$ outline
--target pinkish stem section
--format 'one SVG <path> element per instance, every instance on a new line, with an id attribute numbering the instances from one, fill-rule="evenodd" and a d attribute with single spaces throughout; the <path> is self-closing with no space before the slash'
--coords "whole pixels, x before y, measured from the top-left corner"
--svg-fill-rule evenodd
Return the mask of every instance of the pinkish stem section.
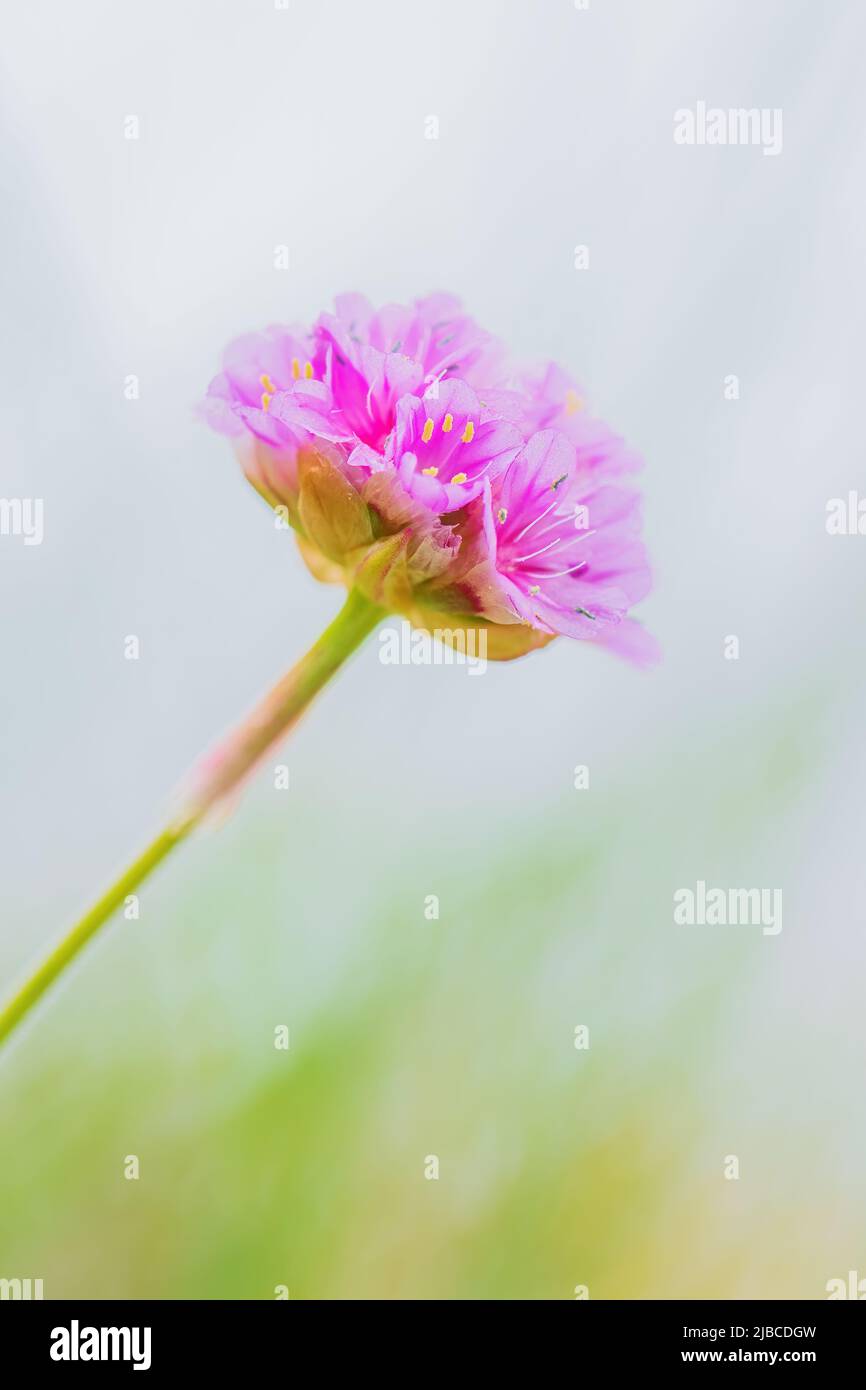
<path id="1" fill-rule="evenodd" d="M 208 753 L 192 771 L 180 794 L 180 808 L 173 819 L 173 827 L 188 829 L 216 809 L 224 807 L 262 760 L 295 725 L 320 691 L 375 628 L 385 612 L 356 590 L 351 590 L 337 616 L 312 647 L 285 676 L 280 679 L 243 720 Z"/>

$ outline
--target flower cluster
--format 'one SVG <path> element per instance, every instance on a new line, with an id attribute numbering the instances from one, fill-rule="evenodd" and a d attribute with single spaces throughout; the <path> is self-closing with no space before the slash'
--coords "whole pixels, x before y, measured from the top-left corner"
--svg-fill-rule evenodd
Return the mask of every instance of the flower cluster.
<path id="1" fill-rule="evenodd" d="M 296 530 L 302 554 L 316 578 L 357 587 L 376 603 L 428 630 L 484 626 L 489 656 L 502 659 L 520 655 L 560 634 L 593 641 L 642 664 L 653 659 L 656 645 L 628 612 L 649 591 L 650 575 L 640 531 L 640 496 L 622 481 L 641 462 L 605 424 L 587 414 L 578 386 L 555 365 L 528 372 L 511 367 L 500 344 L 463 312 L 458 301 L 444 294 L 376 310 L 360 295 L 344 295 L 310 330 L 280 326 L 237 339 L 225 353 L 223 372 L 210 385 L 203 412 L 210 425 L 234 438 L 247 478 Z"/>

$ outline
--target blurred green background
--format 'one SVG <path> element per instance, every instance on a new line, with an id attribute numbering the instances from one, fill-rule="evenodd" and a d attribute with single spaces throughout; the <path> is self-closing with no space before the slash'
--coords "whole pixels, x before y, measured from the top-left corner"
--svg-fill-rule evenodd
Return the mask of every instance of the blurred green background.
<path id="1" fill-rule="evenodd" d="M 592 1297 L 818 1297 L 863 1244 L 862 1171 L 840 1169 L 838 1143 L 861 1144 L 833 1086 L 826 1022 L 766 1005 L 780 942 L 748 927 L 720 929 L 672 927 L 670 887 L 712 838 L 707 880 L 765 852 L 766 827 L 797 814 L 828 700 L 818 693 L 797 708 L 727 733 L 700 763 L 716 779 L 711 826 L 689 814 L 690 778 L 647 756 L 629 779 L 606 792 L 576 791 L 489 837 L 473 808 L 426 816 L 422 786 L 409 787 L 393 818 L 331 796 L 276 793 L 262 780 L 230 823 L 196 840 L 142 895 L 139 921 L 118 921 L 0 1061 L 2 1116 L 0 1242 L 4 1272 L 44 1277 L 47 1297 L 271 1298 L 280 1284 L 296 1299 L 568 1299 L 584 1284 Z M 309 718 L 336 720 L 370 647 Z M 724 1178 L 727 1155 L 738 1155 L 741 1179 Z M 440 897 L 438 921 L 424 915 L 428 893 Z M 291 1030 L 288 1051 L 273 1045 L 280 1024 Z M 129 1154 L 139 1158 L 139 1179 L 123 1176 Z M 424 1177 L 428 1156 L 439 1157 L 439 1180 Z M 574 1048 L 577 1025 L 588 1028 L 589 1048 Z"/>

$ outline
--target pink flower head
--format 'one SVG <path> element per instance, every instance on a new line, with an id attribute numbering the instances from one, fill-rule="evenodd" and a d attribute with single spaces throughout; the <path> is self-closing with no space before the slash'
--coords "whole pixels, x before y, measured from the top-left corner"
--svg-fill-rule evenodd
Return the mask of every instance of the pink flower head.
<path id="1" fill-rule="evenodd" d="M 308 331 L 275 327 L 232 343 L 205 402 L 204 416 L 212 426 L 235 437 L 248 478 L 272 505 L 282 505 L 298 534 L 303 556 L 317 577 L 360 587 L 379 604 L 405 613 L 423 627 L 440 614 L 486 627 L 500 656 L 515 656 L 560 634 L 595 641 L 639 662 L 652 658 L 655 646 L 628 614 L 651 586 L 640 533 L 640 498 L 618 481 L 641 462 L 602 421 L 590 417 L 577 384 L 555 365 L 508 375 L 503 348 L 462 311 L 457 300 L 441 295 L 376 310 L 360 295 L 346 295 Z"/>

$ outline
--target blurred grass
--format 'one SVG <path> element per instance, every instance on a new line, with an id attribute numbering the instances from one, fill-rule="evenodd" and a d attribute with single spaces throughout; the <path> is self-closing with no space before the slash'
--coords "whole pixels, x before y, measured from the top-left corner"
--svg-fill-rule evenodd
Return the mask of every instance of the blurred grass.
<path id="1" fill-rule="evenodd" d="M 717 779 L 696 814 L 693 775 L 647 762 L 629 784 L 551 804 L 543 816 L 485 827 L 453 810 L 465 854 L 453 854 L 455 825 L 427 824 L 419 791 L 378 820 L 351 805 L 305 796 L 302 812 L 261 787 L 222 833 L 199 841 L 144 894 L 140 922 L 118 922 L 0 1062 L 0 1276 L 43 1277 L 47 1297 L 269 1298 L 284 1283 L 294 1298 L 569 1299 L 582 1283 L 593 1297 L 821 1297 L 825 1279 L 848 1268 L 853 1232 L 862 1244 L 864 1221 L 815 1178 L 825 1160 L 807 1114 L 763 1104 L 785 1080 L 758 1068 L 746 1078 L 725 1064 L 738 1030 L 743 989 L 777 945 L 753 931 L 685 934 L 671 924 L 671 890 L 698 877 L 741 883 L 762 831 L 796 806 L 811 767 L 802 708 L 767 726 L 735 731 L 700 765 Z M 724 1181 L 725 1153 L 741 1155 L 742 1181 Z M 425 920 L 426 894 L 440 895 L 441 919 Z M 590 1027 L 589 1051 L 573 1048 L 575 1025 Z M 274 1049 L 274 1028 L 289 1025 L 290 1051 Z M 140 1180 L 123 1178 L 127 1154 L 139 1156 Z M 429 1154 L 440 1158 L 439 1181 L 423 1177 Z"/>

